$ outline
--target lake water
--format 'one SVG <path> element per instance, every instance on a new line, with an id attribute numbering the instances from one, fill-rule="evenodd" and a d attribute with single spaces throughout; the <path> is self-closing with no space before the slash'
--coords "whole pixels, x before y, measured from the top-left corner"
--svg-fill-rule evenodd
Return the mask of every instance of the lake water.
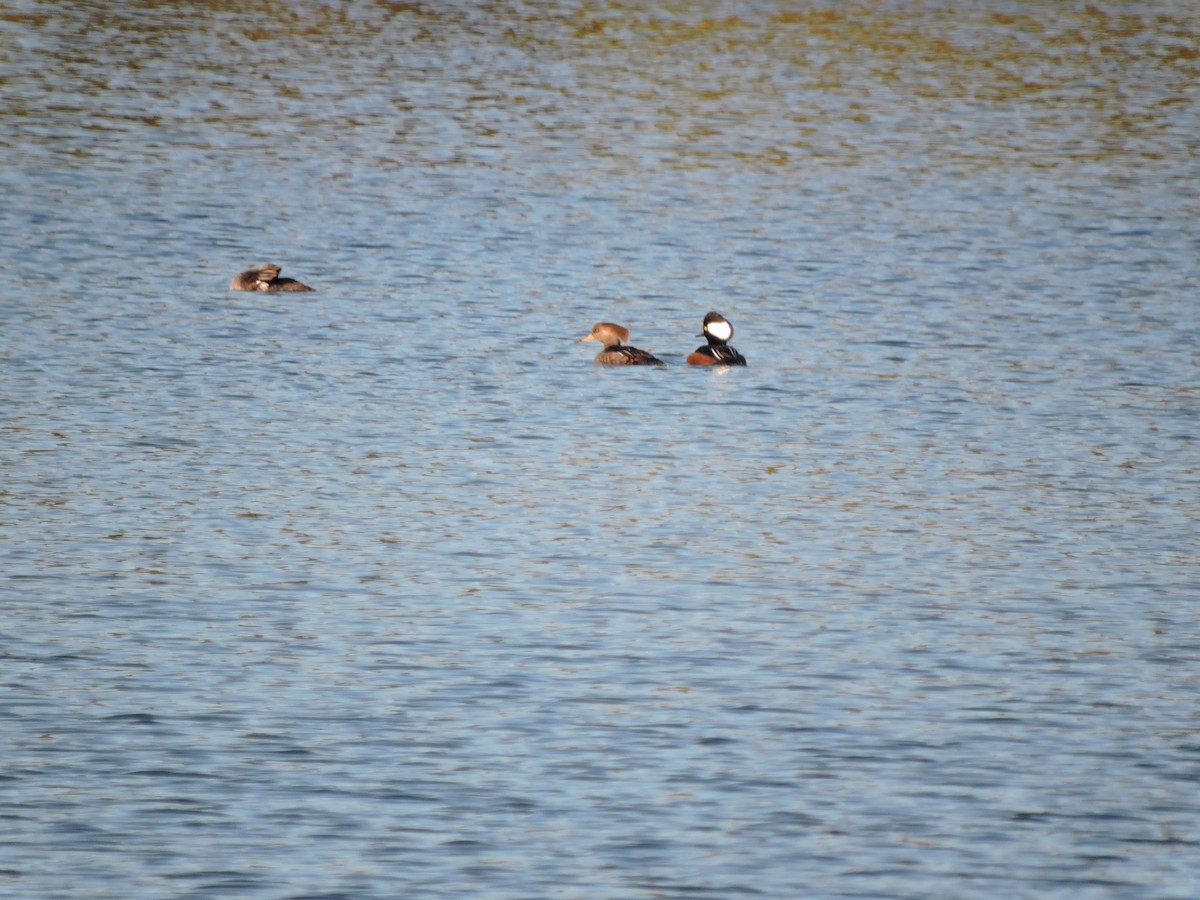
<path id="1" fill-rule="evenodd" d="M 1200 301 L 1200 14 L 1191 2 L 676 3 L 17 3 L 0 12 L 0 673 L 0 895 L 15 897 L 489 898 L 1192 898 L 1200 895 Z M 669 367 L 601 369 L 581 337 L 600 319 L 621 322 Z M 732 320 L 746 369 L 695 369 L 682 365 L 710 308 Z M 231 275 L 264 260 L 319 289 L 315 294 L 228 293 Z"/>

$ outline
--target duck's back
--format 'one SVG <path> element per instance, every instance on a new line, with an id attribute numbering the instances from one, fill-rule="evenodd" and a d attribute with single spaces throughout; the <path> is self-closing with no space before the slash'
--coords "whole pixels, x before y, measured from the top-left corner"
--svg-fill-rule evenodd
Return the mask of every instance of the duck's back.
<path id="1" fill-rule="evenodd" d="M 747 364 L 746 359 L 734 348 L 724 344 L 708 345 L 698 348 L 688 356 L 687 363 L 693 365 L 738 365 L 743 366 Z"/>
<path id="2" fill-rule="evenodd" d="M 606 349 L 596 356 L 596 362 L 611 365 L 648 365 L 665 366 L 664 362 L 651 354 L 638 348 L 626 346 L 619 346 Z"/>
<path id="3" fill-rule="evenodd" d="M 294 279 L 288 278 L 273 278 L 258 289 L 268 291 L 297 292 L 312 292 L 314 289 Z"/>
<path id="4" fill-rule="evenodd" d="M 262 264 L 235 275 L 230 285 L 231 291 L 300 292 L 311 292 L 315 289 L 303 284 L 295 279 L 280 277 L 281 267 L 273 264 Z"/>

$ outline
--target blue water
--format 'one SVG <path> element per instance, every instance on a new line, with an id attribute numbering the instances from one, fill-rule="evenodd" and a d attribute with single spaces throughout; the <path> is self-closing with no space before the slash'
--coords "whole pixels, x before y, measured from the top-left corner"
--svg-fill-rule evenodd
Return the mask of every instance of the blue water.
<path id="1" fill-rule="evenodd" d="M 153 3 L 140 7 L 27 2 L 0 16 L 0 610 L 0 894 L 15 897 L 771 897 L 1193 897 L 1200 894 L 1200 565 L 1197 79 L 1200 19 L 1188 4 L 1033 4 L 795 9 L 785 4 L 474 6 Z M 668 368 L 601 369 L 582 338 L 598 320 L 623 322 Z M 709 308 L 731 319 L 745 370 L 683 366 Z M 262 260 L 317 288 L 316 294 L 228 293 L 231 275 Z"/>

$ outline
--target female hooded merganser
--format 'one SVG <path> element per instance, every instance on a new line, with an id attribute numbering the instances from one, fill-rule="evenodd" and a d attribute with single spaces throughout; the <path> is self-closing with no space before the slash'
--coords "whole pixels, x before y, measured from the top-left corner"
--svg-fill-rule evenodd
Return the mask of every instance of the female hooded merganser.
<path id="1" fill-rule="evenodd" d="M 664 366 L 665 363 L 647 352 L 627 345 L 630 334 L 628 328 L 612 323 L 602 322 L 596 324 L 588 335 L 580 339 L 580 341 L 600 340 L 605 348 L 594 358 L 597 363 L 616 365 L 651 365 Z"/>
<path id="2" fill-rule="evenodd" d="M 314 290 L 294 279 L 278 277 L 282 268 L 276 265 L 264 263 L 246 271 L 240 273 L 234 277 L 230 285 L 230 290 L 237 291 L 259 291 L 310 292 Z"/>
<path id="3" fill-rule="evenodd" d="M 721 315 L 714 311 L 707 314 L 704 318 L 702 336 L 706 338 L 708 343 L 692 352 L 687 358 L 687 363 L 694 365 L 746 365 L 746 359 L 735 349 L 727 344 L 734 332 L 733 326 Z"/>

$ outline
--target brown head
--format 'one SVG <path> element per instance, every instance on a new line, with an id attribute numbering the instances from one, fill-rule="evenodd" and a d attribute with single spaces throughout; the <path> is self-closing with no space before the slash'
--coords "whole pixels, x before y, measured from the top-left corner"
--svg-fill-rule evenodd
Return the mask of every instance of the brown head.
<path id="1" fill-rule="evenodd" d="M 277 278 L 281 270 L 279 266 L 263 263 L 242 272 L 235 276 L 230 285 L 230 290 L 244 291 L 270 290 L 267 286 L 270 282 Z"/>
<path id="2" fill-rule="evenodd" d="M 627 344 L 630 338 L 630 331 L 623 326 L 607 322 L 601 322 L 594 325 L 590 333 L 579 340 L 582 341 L 599 340 L 605 348 L 617 347 Z"/>

